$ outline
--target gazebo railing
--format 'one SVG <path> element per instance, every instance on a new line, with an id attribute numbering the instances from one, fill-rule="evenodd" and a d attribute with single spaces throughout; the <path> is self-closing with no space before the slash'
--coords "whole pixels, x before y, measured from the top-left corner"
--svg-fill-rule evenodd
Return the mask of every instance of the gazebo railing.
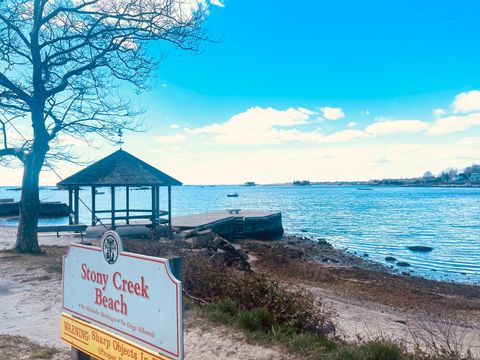
<path id="1" fill-rule="evenodd" d="M 110 210 L 95 210 L 94 217 L 96 220 L 96 222 L 100 221 L 104 222 L 109 221 L 110 223 L 113 219 L 114 224 L 118 220 L 125 220 L 128 225 L 130 220 L 139 220 L 144 219 L 154 221 L 158 224 L 163 223 L 168 223 L 168 219 L 163 219 L 160 217 L 169 215 L 169 212 L 164 210 L 157 210 L 153 216 L 151 209 L 115 209 L 114 211 Z M 99 217 L 95 215 L 99 214 L 107 214 L 111 215 L 112 213 L 115 214 L 112 219 L 112 216 L 104 217 Z M 116 214 L 126 214 L 124 215 L 118 215 Z M 144 213 L 139 215 L 138 213 Z"/>
<path id="2" fill-rule="evenodd" d="M 167 222 L 171 230 L 171 186 L 167 186 L 167 199 L 168 211 L 160 210 L 160 186 L 157 185 L 151 186 L 151 209 L 130 209 L 130 186 L 125 186 L 125 205 L 122 205 L 122 209 L 116 209 L 115 205 L 116 201 L 115 190 L 116 186 L 112 185 L 110 186 L 111 209 L 104 209 L 100 210 L 96 209 L 96 195 L 97 189 L 104 186 L 91 186 L 91 208 L 87 207 L 91 213 L 91 222 L 93 227 L 99 222 L 103 222 L 108 219 L 112 229 L 116 228 L 116 220 L 124 220 L 128 226 L 130 220 L 139 219 L 147 219 L 151 220 L 153 229 L 156 224 L 165 223 L 163 216 L 168 216 Z M 79 186 L 68 187 L 69 197 L 69 207 L 72 214 L 69 221 L 70 224 L 79 224 Z M 110 217 L 101 218 L 96 215 L 109 213 Z"/>

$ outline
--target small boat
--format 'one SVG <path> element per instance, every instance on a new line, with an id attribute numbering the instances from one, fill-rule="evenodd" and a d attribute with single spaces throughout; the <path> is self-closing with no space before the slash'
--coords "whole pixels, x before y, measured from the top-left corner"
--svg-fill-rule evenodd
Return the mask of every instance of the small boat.
<path id="1" fill-rule="evenodd" d="M 364 191 L 371 191 L 374 189 L 370 188 L 358 188 L 355 190 Z"/>
<path id="2" fill-rule="evenodd" d="M 104 191 L 100 191 L 96 190 L 95 193 L 95 194 L 100 195 L 105 194 L 105 192 Z"/>
<path id="3" fill-rule="evenodd" d="M 227 194 L 227 197 L 238 197 L 239 196 L 238 193 L 234 193 L 230 194 Z"/>

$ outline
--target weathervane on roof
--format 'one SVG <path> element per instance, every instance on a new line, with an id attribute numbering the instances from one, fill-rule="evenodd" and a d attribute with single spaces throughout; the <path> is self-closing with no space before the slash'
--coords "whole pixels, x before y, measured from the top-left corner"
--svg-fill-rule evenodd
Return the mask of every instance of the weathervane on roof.
<path id="1" fill-rule="evenodd" d="M 123 133 L 121 128 L 119 128 L 118 130 L 117 137 L 118 135 L 118 140 L 116 144 L 119 146 L 120 150 L 122 149 L 122 144 L 126 143 L 123 140 Z"/>

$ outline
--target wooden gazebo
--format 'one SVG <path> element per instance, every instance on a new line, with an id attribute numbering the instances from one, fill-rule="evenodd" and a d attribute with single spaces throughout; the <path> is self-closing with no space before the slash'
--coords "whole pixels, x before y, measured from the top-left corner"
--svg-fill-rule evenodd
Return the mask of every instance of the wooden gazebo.
<path id="1" fill-rule="evenodd" d="M 68 190 L 69 196 L 69 205 L 71 214 L 69 224 L 79 224 L 79 195 L 81 187 L 91 187 L 91 222 L 93 227 L 99 222 L 109 221 L 112 229 L 116 228 L 120 223 L 129 224 L 131 220 L 149 220 L 154 230 L 157 224 L 167 224 L 171 229 L 171 187 L 182 185 L 182 183 L 125 151 L 121 149 L 117 151 L 58 183 L 57 186 Z M 148 188 L 151 192 L 151 206 L 147 209 L 130 208 L 130 191 L 131 187 L 140 188 Z M 110 187 L 111 199 L 111 209 L 97 209 L 96 198 L 98 188 Z M 117 208 L 115 202 L 115 189 L 119 187 L 126 187 L 125 208 Z M 160 187 L 168 187 L 168 210 L 160 210 Z"/>

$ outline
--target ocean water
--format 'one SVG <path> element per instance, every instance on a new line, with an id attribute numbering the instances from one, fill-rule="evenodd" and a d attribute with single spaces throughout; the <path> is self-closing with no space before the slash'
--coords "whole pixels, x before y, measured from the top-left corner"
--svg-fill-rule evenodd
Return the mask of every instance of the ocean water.
<path id="1" fill-rule="evenodd" d="M 387 265 L 392 265 L 384 260 L 387 255 L 412 264 L 410 268 L 402 269 L 427 278 L 480 284 L 480 188 L 429 188 L 373 187 L 371 191 L 361 191 L 354 186 L 257 186 L 253 187 L 235 186 L 183 186 L 173 188 L 173 216 L 231 208 L 281 211 L 286 233 L 316 238 L 324 238 L 335 246 L 360 255 L 368 254 L 368 259 Z M 148 208 L 150 203 L 150 192 L 143 190 L 131 190 L 131 207 Z M 67 192 L 44 188 L 40 193 L 43 201 L 67 201 Z M 109 207 L 110 195 L 107 187 L 104 194 L 97 195 L 97 209 Z M 18 198 L 21 192 L 0 187 L 0 198 Z M 410 252 L 406 247 L 415 245 L 431 246 L 435 249 L 429 253 Z M 118 190 L 116 196 L 117 206 L 123 206 L 125 191 Z M 88 210 L 82 205 L 81 220 L 88 224 L 90 217 Z M 91 195 L 89 191 L 81 191 L 81 198 L 89 207 Z M 42 219 L 42 223 L 67 223 L 67 219 Z M 166 195 L 165 190 L 161 194 L 161 207 L 166 209 Z M 3 219 L 3 224 L 15 225 L 16 219 Z M 239 198 L 230 198 L 225 195 L 238 192 Z"/>

